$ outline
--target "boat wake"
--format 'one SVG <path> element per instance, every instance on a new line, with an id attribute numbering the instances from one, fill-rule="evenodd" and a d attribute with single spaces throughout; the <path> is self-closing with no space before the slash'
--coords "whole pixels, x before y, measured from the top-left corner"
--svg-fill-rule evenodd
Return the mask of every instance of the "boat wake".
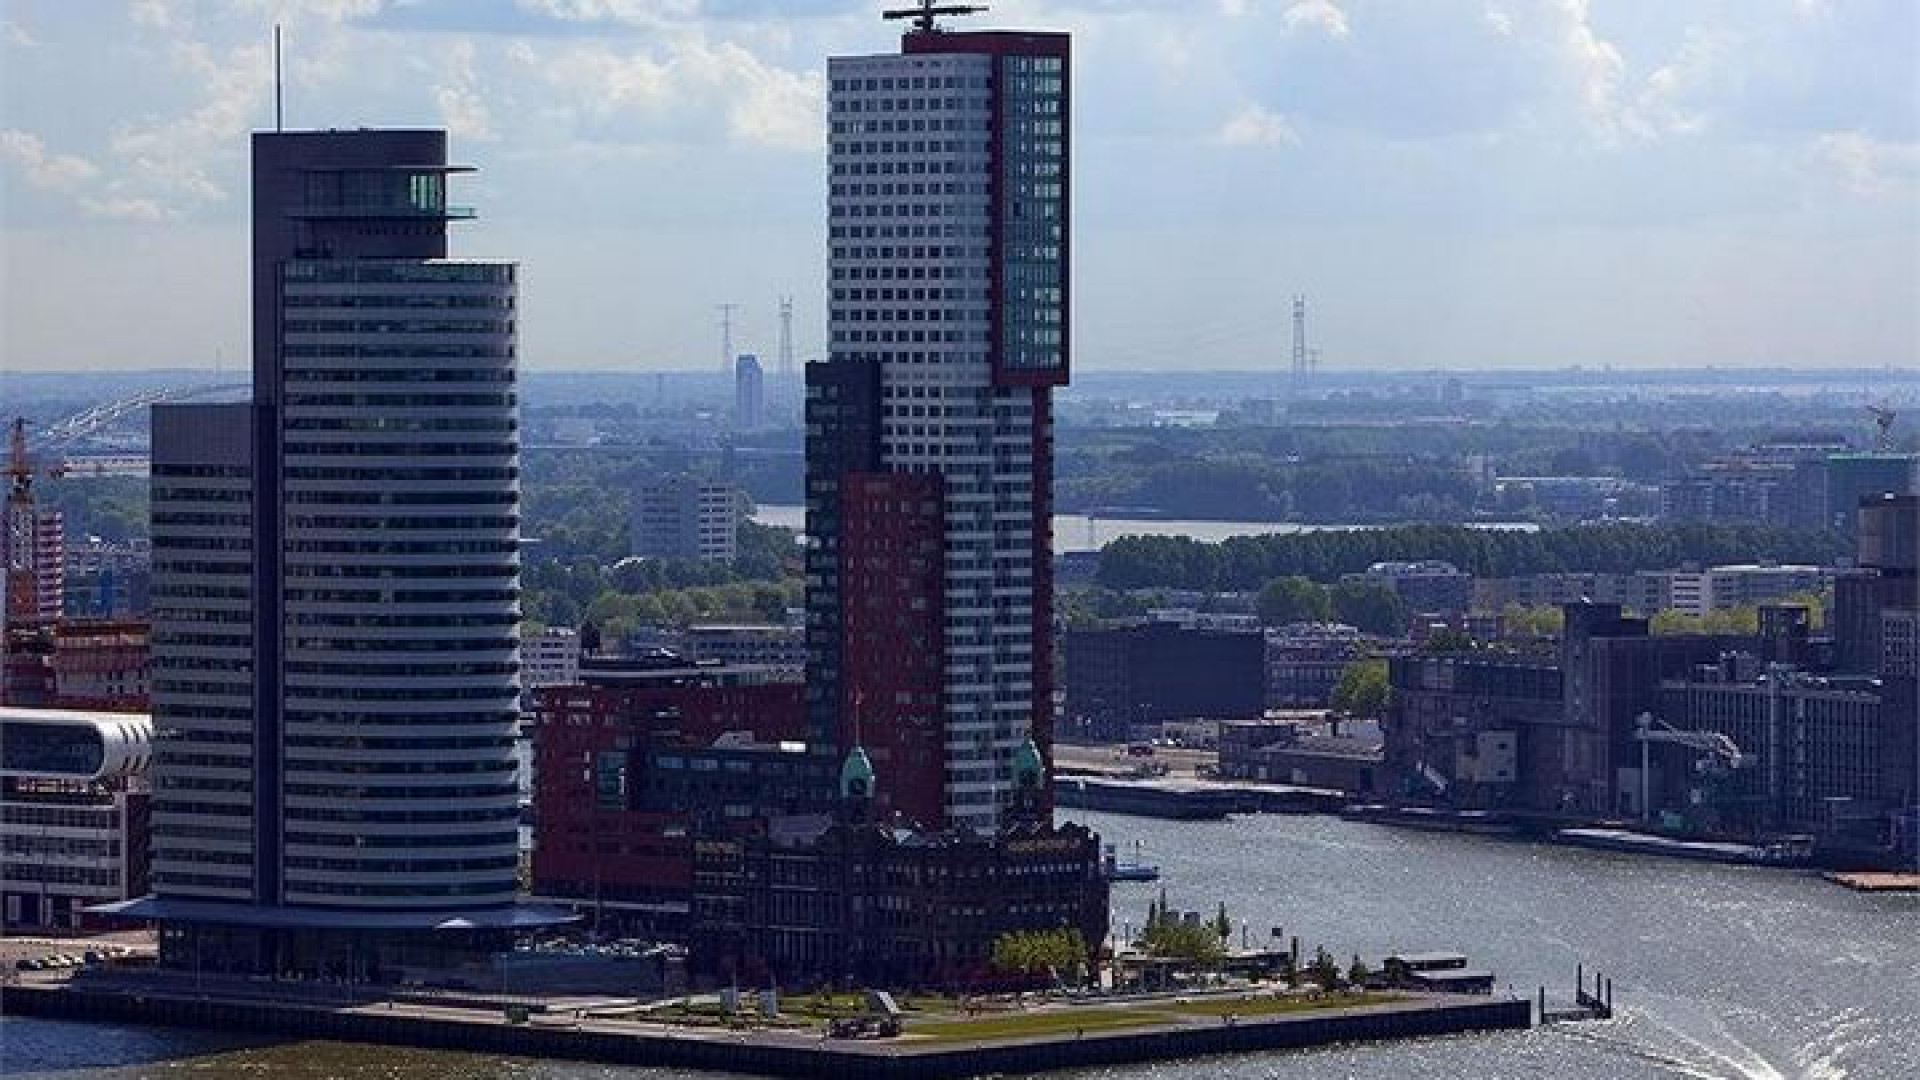
<path id="1" fill-rule="evenodd" d="M 1549 1029 L 1565 1037 L 1592 1043 L 1609 1051 L 1656 1066 L 1672 1074 L 1697 1080 L 1841 1080 L 1848 1075 L 1845 1069 L 1827 1062 L 1819 1072 L 1797 1062 L 1795 1073 L 1785 1072 L 1755 1049 L 1740 1041 L 1718 1023 L 1711 1042 L 1640 1012 L 1623 1010 L 1623 1018 L 1603 1025 L 1559 1025 Z M 1656 1044 L 1649 1036 L 1676 1044 L 1664 1047 Z"/>

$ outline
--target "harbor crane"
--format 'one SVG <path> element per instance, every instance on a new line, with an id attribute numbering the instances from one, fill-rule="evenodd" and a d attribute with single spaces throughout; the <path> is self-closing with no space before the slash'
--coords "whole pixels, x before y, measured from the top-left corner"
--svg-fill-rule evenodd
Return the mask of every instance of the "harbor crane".
<path id="1" fill-rule="evenodd" d="M 1655 743 L 1678 745 L 1699 752 L 1694 768 L 1704 777 L 1722 777 L 1752 764 L 1752 758 L 1745 754 L 1731 737 L 1719 732 L 1681 730 L 1645 711 L 1636 716 L 1634 737 L 1641 745 L 1640 796 L 1640 812 L 1642 823 L 1651 817 L 1650 778 L 1651 746 Z"/>

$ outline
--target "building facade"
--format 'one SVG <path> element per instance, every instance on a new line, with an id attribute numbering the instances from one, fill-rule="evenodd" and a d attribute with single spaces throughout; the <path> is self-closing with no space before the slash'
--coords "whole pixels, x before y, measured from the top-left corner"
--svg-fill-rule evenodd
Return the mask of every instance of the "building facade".
<path id="1" fill-rule="evenodd" d="M 571 685 L 578 682 L 581 668 L 582 648 L 580 633 L 569 627 L 549 627 L 536 634 L 525 637 L 522 642 L 522 683 L 525 690 L 533 690 L 541 687 Z"/>
<path id="2" fill-rule="evenodd" d="M 86 909 L 140 895 L 147 888 L 148 774 L 154 728 L 145 714 L 0 707 L 0 927 L 9 933 L 27 930 L 70 930 L 104 923 Z"/>
<path id="3" fill-rule="evenodd" d="M 1410 614 L 1418 615 L 1457 615 L 1466 612 L 1472 603 L 1474 578 L 1448 562 L 1436 560 L 1382 562 L 1374 564 L 1364 573 L 1348 575 L 1345 580 L 1384 585 L 1394 590 Z"/>
<path id="4" fill-rule="evenodd" d="M 1882 814 L 1910 789 L 1902 783 L 1913 772 L 1911 761 L 1887 760 L 1880 689 L 1864 680 L 1828 679 L 1784 665 L 1769 665 L 1761 676 L 1741 678 L 1731 662 L 1700 667 L 1686 678 L 1662 682 L 1660 717 L 1689 731 L 1713 732 L 1728 736 L 1743 754 L 1742 765 L 1714 783 L 1702 781 L 1695 756 L 1664 748 L 1655 763 L 1656 806 L 1711 814 L 1711 824 L 1750 830 L 1828 832 L 1836 822 L 1836 802 Z"/>
<path id="5" fill-rule="evenodd" d="M 588 667 L 583 685 L 547 687 L 537 691 L 533 728 L 534 832 L 532 887 L 536 897 L 576 907 L 598 930 L 683 940 L 689 932 L 695 836 L 752 830 L 767 816 L 793 813 L 819 803 L 817 791 L 833 782 L 816 768 L 822 757 L 806 752 L 800 685 L 765 669 L 717 666 L 599 669 Z"/>
<path id="6" fill-rule="evenodd" d="M 737 556 L 737 531 L 741 518 L 741 495 L 730 485 L 682 473 L 652 478 L 644 482 L 636 495 L 631 526 L 631 553 L 642 558 L 664 558 L 730 562 Z"/>
<path id="7" fill-rule="evenodd" d="M 834 811 L 772 819 L 765 830 L 702 837 L 696 845 L 693 872 L 693 932 L 689 960 L 694 973 L 708 981 L 746 985 L 867 985 L 959 992 L 1021 984 L 1027 978 L 995 969 L 992 950 L 1002 934 L 1037 929 L 1075 929 L 1089 948 L 1087 966 L 1091 971 L 1108 930 L 1109 907 L 1098 836 L 1083 826 L 1047 824 L 1041 756 L 1031 743 L 1015 758 L 1017 793 L 995 835 L 963 827 L 938 830 L 904 829 L 877 817 L 870 796 L 877 779 L 865 755 L 856 747 L 842 770 L 842 795 Z"/>
<path id="8" fill-rule="evenodd" d="M 1135 725 L 1157 725 L 1165 721 L 1195 718 L 1236 719 L 1261 716 L 1267 701 L 1267 641 L 1261 633 L 1188 629 L 1169 623 L 1153 622 L 1130 626 L 1068 631 L 1063 636 L 1065 667 L 1065 727 L 1074 738 L 1127 741 Z"/>
<path id="9" fill-rule="evenodd" d="M 765 415 L 765 374 L 757 355 L 743 354 L 736 358 L 734 369 L 735 389 L 734 420 L 737 427 L 744 430 L 754 430 L 763 426 Z"/>
<path id="10" fill-rule="evenodd" d="M 447 148 L 443 131 L 257 133 L 253 148 L 253 400 L 249 405 L 157 406 L 153 428 L 154 717 L 169 732 L 155 759 L 153 902 L 141 911 L 163 920 L 163 958 L 249 970 L 377 971 L 384 951 L 462 944 L 535 915 L 515 907 L 518 806 L 514 745 L 520 692 L 516 272 L 512 264 L 448 260 L 446 223 L 472 214 L 446 202 Z M 455 919 L 459 930 L 406 939 Z"/>
<path id="11" fill-rule="evenodd" d="M 805 630 L 799 626 L 764 624 L 730 624 L 709 623 L 689 625 L 680 638 L 687 658 L 697 663 L 712 663 L 771 667 L 797 678 L 805 671 Z"/>
<path id="12" fill-rule="evenodd" d="M 906 766 L 882 771 L 899 801 L 935 777 L 940 821 L 992 833 L 1014 795 L 1011 758 L 1027 740 L 1051 745 L 1051 575 L 1052 389 L 1068 380 L 1068 38 L 1062 34 L 943 31 L 928 24 L 907 31 L 899 53 L 831 59 L 829 66 L 829 356 L 808 370 L 809 708 L 822 744 L 848 745 L 857 710 L 870 741 L 885 729 Z M 892 648 L 852 607 L 863 594 L 848 583 L 884 575 L 914 625 L 903 631 L 927 636 L 922 660 L 900 670 L 875 665 Z"/>

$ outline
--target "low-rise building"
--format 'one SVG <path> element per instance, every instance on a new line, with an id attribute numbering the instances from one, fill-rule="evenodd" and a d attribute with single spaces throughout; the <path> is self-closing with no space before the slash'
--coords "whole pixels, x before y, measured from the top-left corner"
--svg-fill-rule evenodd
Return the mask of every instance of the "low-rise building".
<path id="1" fill-rule="evenodd" d="M 536 690 L 532 728 L 534 833 L 532 891 L 542 899 L 572 904 L 602 929 L 675 938 L 687 933 L 695 831 L 723 835 L 764 817 L 805 811 L 831 788 L 831 755 L 808 754 L 804 741 L 800 683 L 770 669 L 587 659 L 580 684 Z"/>
<path id="2" fill-rule="evenodd" d="M 1295 623 L 1267 630 L 1265 635 L 1266 703 L 1269 708 L 1325 708 L 1330 702 L 1331 694 L 1349 664 L 1371 653 L 1375 642 L 1350 625 L 1326 623 Z"/>
<path id="3" fill-rule="evenodd" d="M 1861 816 L 1878 817 L 1911 795 L 1915 762 L 1885 752 L 1894 718 L 1885 715 L 1880 684 L 1868 679 L 1823 677 L 1776 663 L 1758 672 L 1730 657 L 1661 684 L 1661 721 L 1686 731 L 1719 733 L 1730 739 L 1742 756 L 1738 768 L 1702 770 L 1711 763 L 1686 745 L 1662 744 L 1650 752 L 1652 809 L 1707 815 L 1703 823 L 1762 831 L 1832 832 L 1837 821 Z"/>
<path id="4" fill-rule="evenodd" d="M 8 674 L 0 702 L 13 705 L 125 712 L 148 709 L 151 669 L 150 626 L 142 620 L 63 618 L 55 621 L 17 623 L 8 627 L 4 635 L 4 662 Z"/>
<path id="5" fill-rule="evenodd" d="M 804 627 L 796 625 L 703 623 L 687 627 L 679 640 L 688 658 L 694 662 L 767 667 L 797 674 L 804 671 L 806 657 Z"/>
<path id="6" fill-rule="evenodd" d="M 1005 984 L 1010 977 L 992 967 L 993 947 L 1004 933 L 1043 929 L 1076 928 L 1089 948 L 1090 967 L 1107 934 L 1109 910 L 1098 835 L 1078 824 L 1053 825 L 1046 818 L 1040 755 L 1030 742 L 1014 764 L 1022 792 L 1003 827 L 992 836 L 965 829 L 932 831 L 879 820 L 868 800 L 875 777 L 863 750 L 855 747 L 842 768 L 840 805 L 831 813 L 769 819 L 766 829 L 699 839 L 695 851 L 690 968 L 704 981 L 742 985 L 872 985 L 956 992 Z"/>
<path id="7" fill-rule="evenodd" d="M 535 634 L 523 637 L 521 655 L 521 676 L 523 689 L 532 690 L 543 687 L 571 685 L 578 682 L 582 652 L 581 636 L 576 630 L 566 627 L 548 627 Z"/>
<path id="8" fill-rule="evenodd" d="M 1265 637 L 1257 632 L 1188 629 L 1172 623 L 1146 622 L 1099 629 L 1069 631 L 1065 635 L 1065 722 L 1060 732 L 1062 736 L 1115 741 L 1127 739 L 1136 725 L 1157 725 L 1169 719 L 1251 717 L 1264 712 L 1267 683 Z"/>
<path id="9" fill-rule="evenodd" d="M 0 922 L 6 931 L 83 928 L 98 922 L 83 909 L 141 896 L 147 889 L 149 775 L 153 733 L 147 714 L 0 707 Z"/>
<path id="10" fill-rule="evenodd" d="M 1466 612 L 1473 598 L 1473 577 L 1447 562 L 1435 560 L 1379 562 L 1372 565 L 1364 573 L 1347 575 L 1344 580 L 1381 584 L 1394 589 L 1409 613 L 1451 615 Z"/>
<path id="11" fill-rule="evenodd" d="M 1382 778 L 1383 750 L 1378 740 L 1344 735 L 1310 733 L 1296 724 L 1235 724 L 1223 725 L 1219 745 L 1219 771 L 1225 778 L 1333 789 L 1358 797 L 1373 797 Z"/>

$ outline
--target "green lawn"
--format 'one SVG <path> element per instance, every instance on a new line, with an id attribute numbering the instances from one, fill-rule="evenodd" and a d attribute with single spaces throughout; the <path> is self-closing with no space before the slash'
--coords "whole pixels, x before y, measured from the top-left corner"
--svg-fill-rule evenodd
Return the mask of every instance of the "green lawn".
<path id="1" fill-rule="evenodd" d="M 908 1035 L 948 1041 L 965 1041 L 1153 1027 L 1234 1016 L 1258 1017 L 1381 1004 L 1402 998 L 1399 994 L 1367 993 L 1355 995 L 1331 994 L 1318 999 L 1258 997 L 1252 998 L 1214 997 L 1113 1007 L 1089 1006 L 1050 1009 L 1031 1013 L 991 1014 L 969 1019 L 909 1020 L 904 1031 Z"/>
<path id="2" fill-rule="evenodd" d="M 1078 1008 L 1031 1013 L 999 1014 L 947 1021 L 909 1022 L 905 1029 L 906 1034 L 955 1041 L 1061 1034 L 1078 1030 L 1096 1030 L 1144 1027 L 1162 1025 L 1178 1019 L 1158 1010 L 1127 1008 Z"/>

